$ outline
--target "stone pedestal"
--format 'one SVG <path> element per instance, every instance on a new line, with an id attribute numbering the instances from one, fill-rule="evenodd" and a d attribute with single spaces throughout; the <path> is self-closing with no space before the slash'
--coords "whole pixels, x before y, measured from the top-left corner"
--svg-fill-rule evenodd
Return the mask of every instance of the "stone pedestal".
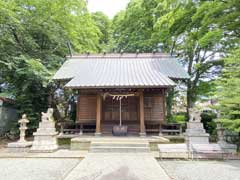
<path id="1" fill-rule="evenodd" d="M 223 152 L 232 154 L 236 154 L 237 152 L 237 145 L 233 144 L 231 144 L 224 142 L 218 142 L 218 143 L 223 151 Z"/>
<path id="2" fill-rule="evenodd" d="M 187 127 L 185 135 L 185 141 L 188 147 L 189 152 L 191 152 L 192 159 L 193 158 L 220 158 L 220 160 L 223 156 L 221 147 L 217 144 L 210 144 L 209 141 L 209 134 L 207 133 L 206 132 L 203 126 L 203 123 L 201 123 L 201 115 L 200 117 L 201 111 L 195 110 L 191 110 L 191 113 L 189 121 L 187 124 Z"/>
<path id="3" fill-rule="evenodd" d="M 206 159 L 212 158 L 216 159 L 231 158 L 231 156 L 225 156 L 226 154 L 229 155 L 236 153 L 236 146 L 225 142 L 223 133 L 224 129 L 218 125 L 217 129 L 218 137 L 218 143 L 209 143 L 209 135 L 205 130 L 202 123 L 201 122 L 200 111 L 197 111 L 191 108 L 190 113 L 190 117 L 185 134 L 185 144 L 178 144 L 180 145 L 174 144 L 167 145 L 163 144 L 159 145 L 158 148 L 160 152 L 160 157 L 164 157 L 166 158 L 173 157 L 172 154 L 173 154 L 175 158 L 181 158 L 185 157 L 195 159 L 193 158 L 201 159 L 199 158 Z"/>
<path id="4" fill-rule="evenodd" d="M 30 149 L 32 145 L 32 142 L 15 142 L 11 143 L 8 143 L 7 147 L 10 153 L 11 152 L 17 152 L 15 153 L 22 152 L 29 152 Z"/>
<path id="5" fill-rule="evenodd" d="M 47 113 L 42 113 L 42 122 L 39 123 L 39 127 L 37 130 L 37 132 L 33 133 L 34 139 L 32 147 L 30 151 L 31 152 L 52 152 L 58 149 L 57 141 L 57 137 L 58 133 L 55 128 L 55 124 L 54 120 L 51 120 L 51 114 Z M 49 110 L 48 111 L 49 113 Z"/>
<path id="6" fill-rule="evenodd" d="M 139 136 L 142 137 L 146 137 L 146 133 L 144 131 L 143 133 L 139 133 Z"/>
<path id="7" fill-rule="evenodd" d="M 37 130 L 37 132 L 33 133 L 34 139 L 32 147 L 30 151 L 33 152 L 52 152 L 58 149 L 57 140 L 56 136 L 57 138 L 58 133 L 55 128 L 55 123 L 51 121 L 47 121 L 45 122 L 41 122 L 39 123 L 39 127 Z"/>
<path id="8" fill-rule="evenodd" d="M 208 144 L 209 142 L 209 134 L 207 133 L 206 132 L 204 128 L 203 129 L 203 124 L 200 122 L 188 122 L 187 125 L 187 127 L 185 135 L 185 142 L 188 144 Z"/>

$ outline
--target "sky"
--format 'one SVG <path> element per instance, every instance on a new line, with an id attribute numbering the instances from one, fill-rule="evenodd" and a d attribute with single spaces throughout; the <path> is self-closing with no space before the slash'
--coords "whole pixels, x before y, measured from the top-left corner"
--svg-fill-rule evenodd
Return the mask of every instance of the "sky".
<path id="1" fill-rule="evenodd" d="M 90 12 L 102 11 L 105 14 L 110 18 L 113 18 L 115 14 L 116 14 L 120 11 L 125 9 L 127 5 L 130 0 L 88 0 L 88 8 Z"/>

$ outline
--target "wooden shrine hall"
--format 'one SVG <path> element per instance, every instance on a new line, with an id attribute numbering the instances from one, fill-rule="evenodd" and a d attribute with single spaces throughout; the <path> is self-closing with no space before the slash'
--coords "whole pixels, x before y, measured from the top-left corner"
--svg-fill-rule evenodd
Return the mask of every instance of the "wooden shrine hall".
<path id="1" fill-rule="evenodd" d="M 160 132 L 161 124 L 165 121 L 166 113 L 166 107 L 165 98 L 169 88 L 176 86 L 174 81 L 189 78 L 183 67 L 179 64 L 177 59 L 167 54 L 158 53 L 116 54 L 105 54 L 88 54 L 76 55 L 69 57 L 59 70 L 58 70 L 52 79 L 65 83 L 63 87 L 78 91 L 77 112 L 76 122 L 81 126 L 83 133 L 88 126 L 93 126 L 96 135 L 117 133 L 121 132 L 125 135 L 146 135 L 146 133 L 153 131 L 157 133 Z"/>

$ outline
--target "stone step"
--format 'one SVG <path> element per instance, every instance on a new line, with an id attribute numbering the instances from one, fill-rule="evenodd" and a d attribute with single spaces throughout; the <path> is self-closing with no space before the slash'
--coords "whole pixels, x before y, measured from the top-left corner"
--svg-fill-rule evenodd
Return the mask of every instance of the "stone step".
<path id="1" fill-rule="evenodd" d="M 148 152 L 150 151 L 148 147 L 129 147 L 125 146 L 123 147 L 117 146 L 119 147 L 107 146 L 102 146 L 100 147 L 92 147 L 90 148 L 90 152 L 107 153 L 105 152 L 121 153 L 133 153 Z"/>
<path id="2" fill-rule="evenodd" d="M 149 144 L 144 142 L 92 142 L 91 145 L 91 147 L 106 147 L 104 146 L 113 147 L 149 147 Z"/>
<path id="3" fill-rule="evenodd" d="M 92 142 L 130 142 L 137 143 L 141 142 L 148 143 L 148 140 L 146 138 L 134 137 L 118 137 L 112 136 L 114 137 L 98 137 L 93 139 Z"/>
<path id="4" fill-rule="evenodd" d="M 121 152 L 125 153 L 128 152 L 149 152 L 149 142 L 144 139 L 127 138 L 123 138 L 115 139 L 115 140 L 111 138 L 105 138 L 101 139 L 97 139 L 91 142 L 90 151 L 91 152 Z"/>

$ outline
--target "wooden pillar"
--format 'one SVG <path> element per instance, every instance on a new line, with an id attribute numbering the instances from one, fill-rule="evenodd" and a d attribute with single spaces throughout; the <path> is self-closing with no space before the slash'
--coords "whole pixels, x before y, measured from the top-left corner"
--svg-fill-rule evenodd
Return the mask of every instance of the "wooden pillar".
<path id="1" fill-rule="evenodd" d="M 76 116 L 76 123 L 75 121 L 76 125 L 75 123 L 76 127 L 76 128 L 80 127 L 79 134 L 79 135 L 83 135 L 83 125 L 81 124 L 79 124 L 79 127 L 77 122 L 81 122 L 78 120 L 80 119 L 79 115 L 79 111 L 81 107 L 80 106 L 80 91 L 78 91 L 77 103 Z"/>
<path id="2" fill-rule="evenodd" d="M 80 91 L 78 91 L 77 103 L 76 116 L 76 122 L 80 121 L 79 120 L 79 111 L 81 107 L 80 106 Z"/>
<path id="3" fill-rule="evenodd" d="M 146 136 L 145 128 L 144 115 L 144 95 L 142 90 L 139 94 L 139 102 L 140 112 L 139 110 L 140 114 L 140 136 Z"/>
<path id="4" fill-rule="evenodd" d="M 163 89 L 163 122 L 167 121 L 166 120 L 166 114 L 167 116 L 166 109 L 166 91 L 167 90 Z"/>
<path id="5" fill-rule="evenodd" d="M 96 109 L 96 130 L 95 135 L 97 136 L 101 135 L 101 125 L 102 109 L 102 99 L 100 94 L 97 94 L 97 98 Z"/>
<path id="6" fill-rule="evenodd" d="M 162 125 L 166 120 L 166 98 L 165 100 L 166 96 L 166 92 L 165 89 L 162 89 L 162 93 L 163 103 L 162 102 L 163 108 L 163 121 L 160 121 L 160 124 L 159 129 L 160 127 L 159 132 L 159 136 L 163 136 L 162 131 L 162 129 L 163 125 Z"/>

